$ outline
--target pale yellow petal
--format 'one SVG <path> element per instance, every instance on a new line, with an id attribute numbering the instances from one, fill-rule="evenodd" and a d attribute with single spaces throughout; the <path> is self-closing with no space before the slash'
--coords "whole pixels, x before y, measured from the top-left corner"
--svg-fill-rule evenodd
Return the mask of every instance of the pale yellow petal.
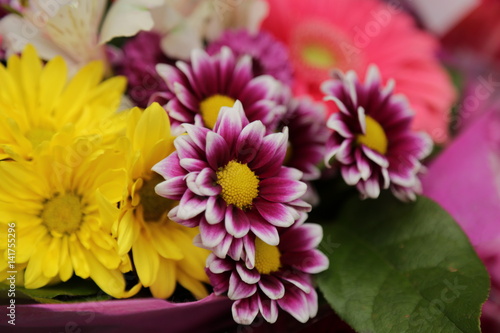
<path id="1" fill-rule="evenodd" d="M 118 245 L 118 252 L 121 256 L 129 252 L 140 233 L 140 225 L 134 221 L 134 215 L 132 210 L 128 210 L 119 222 L 117 239 Z"/>
<path id="2" fill-rule="evenodd" d="M 179 240 L 175 239 L 171 233 L 171 229 L 168 224 L 154 223 L 156 224 L 149 224 L 148 227 L 151 231 L 152 239 L 152 243 L 159 254 L 163 257 L 167 259 L 175 260 L 179 260 L 183 259 L 185 255 L 189 255 L 188 253 L 184 253 L 180 247 L 176 244 Z"/>
<path id="3" fill-rule="evenodd" d="M 175 289 L 176 283 L 176 269 L 175 265 L 171 260 L 160 258 L 160 260 L 157 280 L 150 286 L 150 290 L 153 296 L 153 297 L 165 299 L 171 296 Z"/>
<path id="4" fill-rule="evenodd" d="M 60 279 L 64 282 L 70 279 L 73 274 L 73 267 L 71 263 L 71 259 L 69 254 L 69 250 L 68 237 L 64 236 L 61 241 L 61 245 L 60 249 L 61 251 L 59 259 L 59 268 L 60 266 L 59 275 Z"/>
<path id="5" fill-rule="evenodd" d="M 38 101 L 38 95 L 40 87 L 40 77 L 42 69 L 42 63 L 38 56 L 36 49 L 32 45 L 28 45 L 22 54 L 21 61 L 21 74 L 23 86 L 23 92 L 25 104 L 30 116 L 36 119 L 40 115 L 36 113 L 36 108 Z"/>
<path id="6" fill-rule="evenodd" d="M 76 236 L 72 235 L 69 239 L 69 246 L 71 261 L 76 275 L 84 279 L 90 277 L 90 267 L 85 255 L 84 250 Z"/>
<path id="7" fill-rule="evenodd" d="M 40 97 L 38 108 L 38 112 L 45 114 L 50 114 L 53 108 L 57 103 L 61 93 L 66 84 L 67 78 L 67 67 L 62 57 L 58 56 L 48 62 L 43 69 L 41 74 Z"/>
<path id="8" fill-rule="evenodd" d="M 185 288 L 191 292 L 197 299 L 201 299 L 209 295 L 206 288 L 204 284 L 203 283 L 187 274 L 182 270 L 179 269 L 176 271 L 177 275 L 177 279 L 180 284 Z"/>
<path id="9" fill-rule="evenodd" d="M 134 262 L 139 278 L 141 282 L 145 287 L 149 287 L 156 280 L 158 273 L 159 261 L 159 257 L 153 246 L 151 244 L 151 240 L 143 232 L 137 239 L 132 248 Z"/>
<path id="10" fill-rule="evenodd" d="M 61 238 L 55 237 L 51 237 L 50 242 L 46 250 L 45 255 L 43 259 L 43 273 L 46 277 L 51 278 L 57 275 L 59 271 L 59 267 L 61 244 Z"/>
<path id="11" fill-rule="evenodd" d="M 51 279 L 50 277 L 46 277 L 43 273 L 43 268 L 44 260 L 50 240 L 50 236 L 46 236 L 37 244 L 36 249 L 31 256 L 25 271 L 25 287 L 29 289 L 34 289 L 42 287 L 48 283 Z"/>

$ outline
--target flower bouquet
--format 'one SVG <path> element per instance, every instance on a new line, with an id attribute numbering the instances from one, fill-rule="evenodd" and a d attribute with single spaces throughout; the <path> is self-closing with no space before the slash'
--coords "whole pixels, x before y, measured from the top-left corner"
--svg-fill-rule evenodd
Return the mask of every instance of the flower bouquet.
<path id="1" fill-rule="evenodd" d="M 159 332 L 472 332 L 498 332 L 500 324 L 499 215 L 500 119 L 497 107 L 497 54 L 455 37 L 486 13 L 491 1 L 459 1 L 454 11 L 447 12 L 437 3 L 371 0 L 115 0 L 1 0 L 0 5 L 0 271 L 1 331 L 24 332 Z"/>

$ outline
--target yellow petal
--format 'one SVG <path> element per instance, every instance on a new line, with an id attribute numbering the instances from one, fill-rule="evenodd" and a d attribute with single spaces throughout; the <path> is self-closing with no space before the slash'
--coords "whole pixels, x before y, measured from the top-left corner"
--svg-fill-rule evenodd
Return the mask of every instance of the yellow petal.
<path id="1" fill-rule="evenodd" d="M 50 238 L 51 237 L 47 236 L 38 243 L 36 249 L 31 256 L 25 271 L 25 287 L 29 289 L 34 289 L 42 287 L 46 285 L 51 279 L 50 277 L 46 277 L 43 273 L 44 258 L 46 254 L 46 250 L 49 245 Z"/>
<path id="2" fill-rule="evenodd" d="M 40 77 L 42 69 L 42 64 L 35 49 L 32 45 L 28 45 L 24 50 L 21 59 L 21 73 L 24 99 L 27 110 L 30 116 L 38 118 L 38 115 L 35 111 L 38 101 L 37 95 L 38 95 L 40 87 Z"/>
<path id="3" fill-rule="evenodd" d="M 70 279 L 73 274 L 73 268 L 71 263 L 71 259 L 69 254 L 69 250 L 68 237 L 64 236 L 61 241 L 61 245 L 60 249 L 61 251 L 59 259 L 59 268 L 60 266 L 59 275 L 60 279 L 64 282 Z"/>
<path id="4" fill-rule="evenodd" d="M 157 103 L 154 103 L 145 110 L 136 126 L 133 138 L 133 145 L 135 150 L 140 150 L 146 158 L 150 155 L 150 151 L 158 141 L 170 136 L 170 123 L 169 118 L 165 110 Z"/>
<path id="5" fill-rule="evenodd" d="M 72 264 L 76 275 L 84 279 L 88 278 L 90 275 L 90 268 L 85 255 L 84 250 L 79 241 L 74 234 L 69 237 L 69 250 Z"/>
<path id="6" fill-rule="evenodd" d="M 51 237 L 50 243 L 46 251 L 45 255 L 43 259 L 43 273 L 47 278 L 52 278 L 58 274 L 59 268 L 60 252 L 61 242 L 61 238 Z"/>
<path id="7" fill-rule="evenodd" d="M 67 78 L 67 67 L 62 57 L 58 56 L 48 62 L 43 69 L 41 74 L 40 97 L 38 108 L 38 112 L 45 114 L 50 114 L 53 108 L 56 104 L 61 93 L 66 84 Z"/>
<path id="8" fill-rule="evenodd" d="M 158 273 L 159 261 L 159 257 L 153 246 L 151 244 L 151 240 L 146 236 L 144 230 L 134 244 L 132 250 L 134 262 L 139 278 L 141 282 L 145 287 L 149 287 L 156 280 Z"/>
<path id="9" fill-rule="evenodd" d="M 150 290 L 153 296 L 153 297 L 165 299 L 171 296 L 175 289 L 176 283 L 176 269 L 175 265 L 171 260 L 160 258 L 159 268 L 158 273 L 158 279 L 150 286 Z"/>
<path id="10" fill-rule="evenodd" d="M 119 223 L 117 240 L 118 244 L 118 254 L 123 255 L 129 252 L 140 233 L 140 228 L 139 224 L 135 222 L 132 210 L 128 210 L 122 218 Z"/>
<path id="11" fill-rule="evenodd" d="M 188 253 L 184 253 L 179 246 L 175 243 L 180 240 L 175 239 L 170 233 L 171 229 L 168 224 L 153 223 L 152 225 L 151 223 L 147 225 L 150 230 L 152 237 L 152 243 L 159 254 L 163 257 L 167 259 L 175 260 L 179 260 L 183 259 L 185 254 L 189 255 Z"/>
<path id="12" fill-rule="evenodd" d="M 185 288 L 191 292 L 197 299 L 201 299 L 209 295 L 206 288 L 203 283 L 202 283 L 198 280 L 193 278 L 187 274 L 182 270 L 178 269 L 176 273 L 177 273 L 177 279 L 180 284 Z"/>

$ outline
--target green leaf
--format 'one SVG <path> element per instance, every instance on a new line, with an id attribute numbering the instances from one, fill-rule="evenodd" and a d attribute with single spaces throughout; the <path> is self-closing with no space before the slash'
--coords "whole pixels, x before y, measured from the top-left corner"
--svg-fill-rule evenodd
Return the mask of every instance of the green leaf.
<path id="1" fill-rule="evenodd" d="M 85 280 L 78 278 L 72 278 L 69 281 L 52 286 L 35 289 L 28 289 L 18 286 L 15 289 L 15 293 L 16 301 L 19 300 L 23 303 L 35 302 L 44 303 L 61 303 L 71 301 L 76 301 L 95 300 L 103 299 L 101 296 L 105 296 L 104 299 L 110 299 L 108 295 L 99 295 L 103 294 L 95 283 L 90 280 Z M 6 298 L 8 294 L 9 286 L 0 283 L 0 304 L 6 304 L 10 301 Z"/>
<path id="2" fill-rule="evenodd" d="M 427 198 L 419 197 L 415 203 L 404 204 L 391 197 L 385 196 L 376 200 L 350 200 L 344 207 L 335 223 L 325 226 L 325 235 L 321 248 L 330 258 L 330 268 L 318 276 L 318 284 L 325 297 L 336 312 L 358 332 L 369 333 L 438 332 L 442 333 L 453 332 L 480 333 L 479 320 L 481 305 L 488 298 L 489 278 L 484 266 L 474 251 L 464 233 L 456 223 L 439 205 Z"/>

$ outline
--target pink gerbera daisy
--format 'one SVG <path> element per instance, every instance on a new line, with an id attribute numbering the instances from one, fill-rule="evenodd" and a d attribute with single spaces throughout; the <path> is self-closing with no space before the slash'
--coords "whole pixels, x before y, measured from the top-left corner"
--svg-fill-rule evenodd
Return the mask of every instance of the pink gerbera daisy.
<path id="1" fill-rule="evenodd" d="M 268 0 L 271 12 L 263 24 L 263 29 L 270 32 L 290 48 L 291 57 L 296 76 L 295 93 L 314 95 L 318 100 L 322 98 L 319 88 L 322 81 L 328 79 L 331 69 L 346 70 L 355 70 L 358 75 L 364 75 L 368 64 L 375 64 L 379 67 L 384 83 L 391 77 L 398 83 L 396 92 L 406 95 L 416 115 L 412 127 L 417 130 L 423 130 L 430 134 L 435 141 L 444 142 L 447 137 L 448 115 L 454 99 L 454 92 L 449 79 L 436 59 L 437 43 L 433 37 L 426 33 L 417 29 L 412 18 L 400 9 L 378 0 Z"/>
<path id="2" fill-rule="evenodd" d="M 354 71 L 350 71 L 346 74 L 336 73 L 339 78 L 323 82 L 322 89 L 326 95 L 325 100 L 334 101 L 340 111 L 330 116 L 327 125 L 333 132 L 328 143 L 325 161 L 328 165 L 333 156 L 340 167 L 342 176 L 348 185 L 355 185 L 364 197 L 377 198 L 381 190 L 389 188 L 400 200 L 415 200 L 415 194 L 421 192 L 421 184 L 417 175 L 423 168 L 420 161 L 430 153 L 433 141 L 424 133 L 413 132 L 410 127 L 414 116 L 404 96 L 393 94 L 394 82 L 390 81 L 384 88 L 376 66 L 370 66 L 364 83 L 359 81 Z"/>
<path id="3" fill-rule="evenodd" d="M 220 259 L 212 253 L 207 260 L 207 273 L 214 288 L 214 292 L 219 295 L 227 294 L 229 298 L 235 301 L 232 307 L 233 318 L 237 323 L 250 325 L 259 313 L 270 323 L 274 323 L 278 316 L 278 307 L 289 313 L 295 318 L 303 323 L 316 315 L 318 307 L 317 300 L 317 295 L 312 283 L 310 274 L 318 273 L 328 268 L 328 260 L 326 256 L 316 249 L 322 238 L 322 229 L 320 225 L 309 223 L 302 224 L 298 222 L 290 228 L 282 229 L 280 236 L 281 240 L 278 246 L 272 246 L 257 238 L 251 238 L 255 245 L 255 265 L 249 268 L 243 261 L 236 261 L 229 258 Z"/>
<path id="4" fill-rule="evenodd" d="M 233 108 L 223 107 L 213 130 L 189 124 L 183 125 L 187 133 L 178 137 L 174 142 L 177 150 L 161 162 L 154 166 L 153 170 L 162 175 L 166 181 L 156 185 L 156 192 L 160 195 L 180 202 L 169 214 L 170 219 L 189 227 L 199 226 L 201 243 L 207 248 L 215 251 L 219 256 L 224 257 L 227 253 L 237 260 L 252 250 L 246 238 L 250 231 L 268 244 L 277 245 L 279 241 L 277 227 L 290 227 L 299 216 L 301 211 L 309 210 L 310 206 L 300 199 L 306 190 L 306 185 L 298 179 L 303 175 L 299 170 L 282 166 L 286 152 L 288 137 L 286 128 L 282 133 L 266 134 L 266 129 L 260 120 L 249 123 L 241 104 L 238 100 Z M 249 265 L 253 261 L 253 256 L 249 256 Z"/>
<path id="5" fill-rule="evenodd" d="M 279 102 L 281 83 L 268 75 L 254 76 L 251 59 L 248 55 L 237 59 L 229 47 L 223 47 L 219 53 L 210 57 L 205 51 L 197 49 L 192 52 L 190 65 L 179 60 L 175 67 L 161 63 L 157 67 L 158 74 L 166 81 L 168 92 L 174 96 L 164 105 L 172 121 L 172 126 L 176 128 L 183 123 L 188 123 L 213 128 L 217 119 L 218 113 L 222 106 L 232 107 L 235 101 L 239 100 L 243 106 L 247 117 L 250 121 L 259 120 L 264 124 L 269 131 L 274 130 L 285 109 Z"/>

